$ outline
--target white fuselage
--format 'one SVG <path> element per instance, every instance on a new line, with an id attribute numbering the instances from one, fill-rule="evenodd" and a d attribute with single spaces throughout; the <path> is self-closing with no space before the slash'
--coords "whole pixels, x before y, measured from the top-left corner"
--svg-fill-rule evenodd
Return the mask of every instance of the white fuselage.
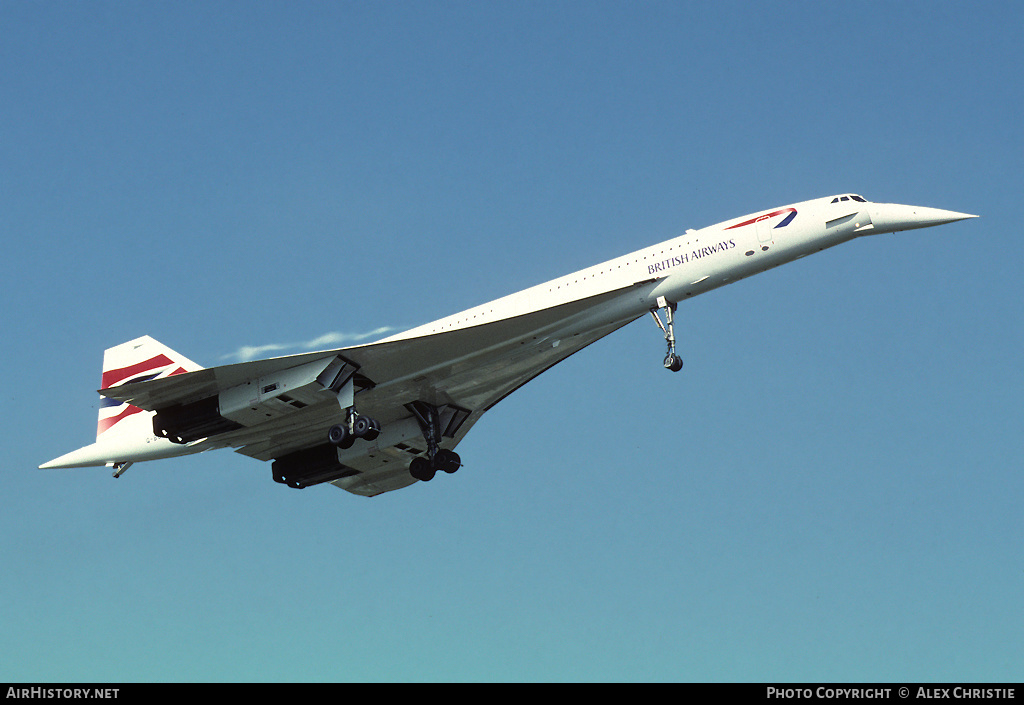
<path id="1" fill-rule="evenodd" d="M 659 297 L 678 302 L 752 275 L 878 230 L 855 232 L 865 223 L 870 223 L 869 208 L 875 204 L 853 202 L 864 210 L 864 217 L 843 218 L 851 212 L 851 202 L 831 203 L 831 198 L 821 198 L 746 216 L 697 230 L 689 230 L 683 235 L 558 278 L 390 337 L 385 340 L 398 340 L 479 325 L 552 307 L 648 281 L 652 286 L 638 287 L 622 310 L 612 315 L 634 318 L 652 308 Z M 788 224 L 778 227 L 794 210 L 796 214 Z M 826 225 L 834 214 L 843 221 Z M 758 217 L 775 214 L 758 223 Z"/>

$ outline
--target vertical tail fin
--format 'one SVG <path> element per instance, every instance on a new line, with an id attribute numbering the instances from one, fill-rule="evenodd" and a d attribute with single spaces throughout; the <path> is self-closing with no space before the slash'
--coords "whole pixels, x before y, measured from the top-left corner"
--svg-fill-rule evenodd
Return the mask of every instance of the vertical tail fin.
<path id="1" fill-rule="evenodd" d="M 201 366 L 157 341 L 149 336 L 144 336 L 108 349 L 104 351 L 101 390 L 129 383 L 165 377 L 203 369 Z M 129 433 L 133 435 L 152 436 L 152 414 L 130 404 L 102 397 L 100 405 L 97 432 L 97 439 Z"/>

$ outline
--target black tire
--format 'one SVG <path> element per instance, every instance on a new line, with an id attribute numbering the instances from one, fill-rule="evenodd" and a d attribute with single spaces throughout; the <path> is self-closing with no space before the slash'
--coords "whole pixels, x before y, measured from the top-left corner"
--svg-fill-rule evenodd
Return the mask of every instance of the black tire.
<path id="1" fill-rule="evenodd" d="M 375 419 L 367 417 L 371 423 L 371 427 L 364 437 L 368 441 L 373 441 L 380 435 L 381 429 L 380 423 Z"/>
<path id="2" fill-rule="evenodd" d="M 461 460 L 458 454 L 451 450 L 445 449 L 437 450 L 434 460 L 435 467 L 449 474 L 455 473 L 461 465 Z"/>
<path id="3" fill-rule="evenodd" d="M 416 457 L 411 461 L 409 469 L 410 473 L 414 479 L 426 482 L 434 478 L 435 470 L 431 465 L 430 461 L 423 457 Z"/>
<path id="4" fill-rule="evenodd" d="M 349 435 L 348 431 L 344 426 L 339 424 L 331 427 L 328 433 L 328 439 L 330 443 L 336 446 L 343 446 Z"/>
<path id="5" fill-rule="evenodd" d="M 360 414 L 355 420 L 353 424 L 353 433 L 356 437 L 370 440 L 370 435 L 375 433 L 373 420 L 369 417 Z"/>

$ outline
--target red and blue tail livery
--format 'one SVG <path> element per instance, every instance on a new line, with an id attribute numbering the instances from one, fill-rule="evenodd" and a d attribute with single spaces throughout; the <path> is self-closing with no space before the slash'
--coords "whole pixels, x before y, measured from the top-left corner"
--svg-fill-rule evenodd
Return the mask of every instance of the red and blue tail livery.
<path id="1" fill-rule="evenodd" d="M 175 375 L 199 368 L 199 366 L 168 349 L 140 362 L 135 362 L 131 359 L 141 352 L 152 353 L 156 347 L 166 348 L 147 336 L 107 350 L 104 356 L 104 364 L 101 383 L 101 391 L 125 384 L 136 383 Z M 124 419 L 143 411 L 139 407 L 107 397 L 101 397 L 97 433 L 97 439 Z M 179 360 L 172 359 L 167 353 L 178 356 Z"/>

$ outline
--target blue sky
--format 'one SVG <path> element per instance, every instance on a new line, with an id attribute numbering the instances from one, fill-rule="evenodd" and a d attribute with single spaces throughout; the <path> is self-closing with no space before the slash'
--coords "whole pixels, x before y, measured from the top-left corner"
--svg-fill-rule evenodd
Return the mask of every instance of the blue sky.
<path id="1" fill-rule="evenodd" d="M 7 249 L 3 317 L 7 387 L 6 509 L 0 518 L 0 681 L 440 681 L 465 680 L 880 681 L 1021 680 L 1024 657 L 1024 390 L 1019 207 L 1024 149 L 1019 2 L 621 3 L 593 2 L 9 3 L 0 4 L 0 227 Z M 324 485 L 297 492 L 272 482 L 269 466 L 227 451 L 135 466 L 116 482 L 105 469 L 38 471 L 37 464 L 93 441 L 103 349 L 146 333 L 206 366 L 237 359 L 250 347 L 299 352 L 309 340 L 360 341 L 383 329 L 405 329 L 705 225 L 778 205 L 851 190 L 871 199 L 979 213 L 979 220 L 850 243 L 689 301 L 678 312 L 682 373 L 662 370 L 663 338 L 650 320 L 635 323 L 544 374 L 494 408 L 458 448 L 466 465 L 458 474 L 367 500 Z"/>

